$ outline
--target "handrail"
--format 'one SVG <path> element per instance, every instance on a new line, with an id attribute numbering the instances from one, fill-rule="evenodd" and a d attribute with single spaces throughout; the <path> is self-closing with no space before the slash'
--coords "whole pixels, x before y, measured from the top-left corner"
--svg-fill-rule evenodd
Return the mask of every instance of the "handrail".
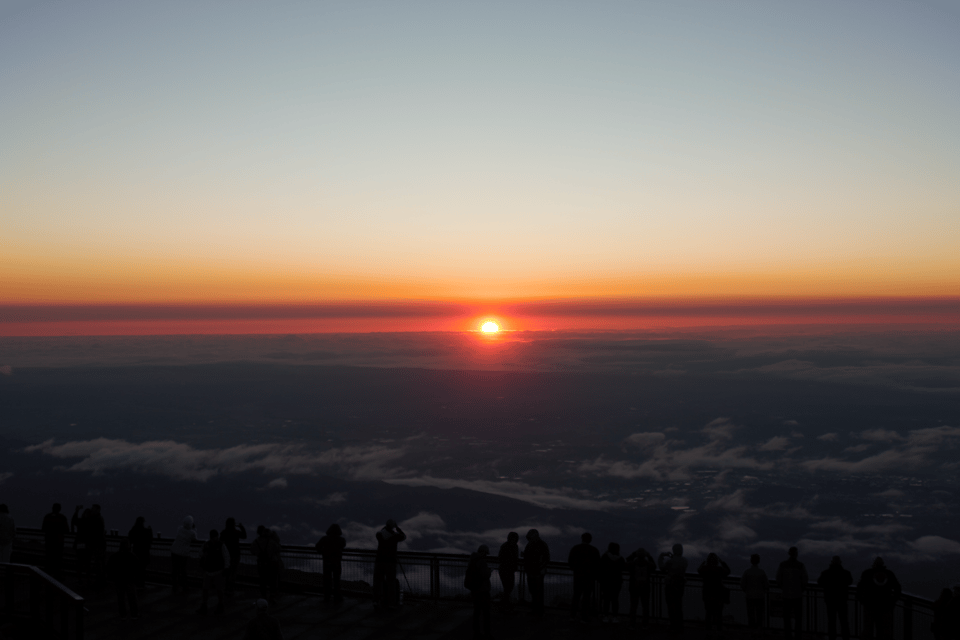
<path id="1" fill-rule="evenodd" d="M 56 636 L 64 640 L 82 640 L 84 633 L 85 599 L 36 566 L 17 563 L 0 564 L 0 581 L 5 591 L 2 610 L 5 617 L 21 620 L 51 628 Z M 27 588 L 17 588 L 25 582 Z"/>

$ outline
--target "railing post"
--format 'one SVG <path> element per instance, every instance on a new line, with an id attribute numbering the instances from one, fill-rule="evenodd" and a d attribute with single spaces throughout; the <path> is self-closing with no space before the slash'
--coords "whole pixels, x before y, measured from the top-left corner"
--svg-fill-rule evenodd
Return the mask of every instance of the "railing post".
<path id="1" fill-rule="evenodd" d="M 433 555 L 430 559 L 430 597 L 433 599 L 440 599 L 440 573 L 439 558 Z"/>

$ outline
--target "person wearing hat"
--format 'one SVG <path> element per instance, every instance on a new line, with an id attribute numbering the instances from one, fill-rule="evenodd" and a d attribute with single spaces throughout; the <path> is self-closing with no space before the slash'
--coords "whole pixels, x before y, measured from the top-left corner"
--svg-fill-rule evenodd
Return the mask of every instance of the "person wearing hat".
<path id="1" fill-rule="evenodd" d="M 490 638 L 490 596 L 491 586 L 490 577 L 492 571 L 487 564 L 486 559 L 489 554 L 489 548 L 485 545 L 480 545 L 477 551 L 470 556 L 464 582 L 466 588 L 470 590 L 474 604 L 473 619 L 474 635 L 475 639 Z"/>
<path id="2" fill-rule="evenodd" d="M 248 625 L 244 636 L 244 640 L 283 640 L 283 634 L 279 623 L 276 618 L 269 614 L 269 602 L 262 598 L 257 600 L 255 604 L 256 610 L 256 616 Z"/>
<path id="3" fill-rule="evenodd" d="M 840 556 L 833 556 L 828 568 L 822 572 L 816 583 L 822 588 L 826 607 L 829 640 L 836 640 L 837 634 L 837 623 L 839 620 L 840 632 L 843 640 L 850 640 L 850 632 L 848 616 L 848 595 L 849 587 L 853 581 L 851 573 L 842 567 Z"/>
<path id="4" fill-rule="evenodd" d="M 526 535 L 527 543 L 524 550 L 523 558 L 525 571 L 531 596 L 531 610 L 530 615 L 540 617 L 544 616 L 544 580 L 550 558 L 549 546 L 540 538 L 538 529 L 530 529 Z"/>
<path id="5" fill-rule="evenodd" d="M 901 586 L 894 574 L 886 567 L 882 558 L 877 557 L 870 568 L 863 572 L 857 586 L 856 596 L 863 606 L 864 616 L 863 629 L 860 637 L 866 640 L 871 640 L 875 637 L 879 640 L 889 640 L 892 636 L 892 632 L 894 625 L 894 606 L 901 594 Z"/>

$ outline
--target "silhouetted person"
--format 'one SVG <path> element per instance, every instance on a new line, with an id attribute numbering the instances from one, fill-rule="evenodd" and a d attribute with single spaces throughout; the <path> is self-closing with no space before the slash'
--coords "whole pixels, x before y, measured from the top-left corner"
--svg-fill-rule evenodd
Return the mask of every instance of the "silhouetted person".
<path id="1" fill-rule="evenodd" d="M 740 582 L 741 590 L 744 592 L 749 626 L 755 633 L 765 625 L 764 614 L 765 602 L 769 585 L 768 578 L 764 570 L 759 567 L 760 559 L 759 554 L 752 554 L 750 558 L 751 567 L 742 573 Z"/>
<path id="2" fill-rule="evenodd" d="M 688 567 L 688 561 L 683 556 L 683 546 L 678 543 L 673 545 L 672 552 L 662 552 L 658 558 L 659 569 L 664 572 L 665 598 L 667 606 L 671 633 L 676 634 L 682 633 L 683 627 L 683 597 L 686 579 L 685 575 Z"/>
<path id="3" fill-rule="evenodd" d="M 261 596 L 266 599 L 269 604 L 275 604 L 279 578 L 279 570 L 281 563 L 281 549 L 278 536 L 274 535 L 272 531 L 263 525 L 259 525 L 257 531 L 258 535 L 251 543 L 251 554 L 257 558 L 257 567 Z"/>
<path id="4" fill-rule="evenodd" d="M 269 604 L 267 600 L 260 598 L 256 603 L 256 616 L 248 625 L 244 636 L 244 640 L 283 640 L 283 635 L 278 620 L 269 614 Z"/>
<path id="5" fill-rule="evenodd" d="M 324 601 L 329 603 L 332 599 L 338 603 L 342 601 L 341 586 L 342 564 L 342 558 L 346 543 L 340 526 L 334 522 L 327 530 L 325 534 L 315 545 L 316 551 L 322 556 L 323 562 L 322 574 Z"/>
<path id="6" fill-rule="evenodd" d="M 486 559 L 490 552 L 486 545 L 480 545 L 476 553 L 471 554 L 466 571 L 464 582 L 465 587 L 471 592 L 474 607 L 473 616 L 474 639 L 490 638 L 491 634 L 490 629 L 490 601 L 491 583 L 490 578 L 492 571 L 487 564 Z"/>
<path id="7" fill-rule="evenodd" d="M 506 609 L 511 609 L 511 595 L 515 585 L 515 574 L 519 567 L 519 545 L 518 547 L 519 535 L 515 532 L 510 532 L 507 537 L 507 541 L 501 545 L 498 555 L 498 571 L 503 589 L 502 606 Z"/>
<path id="8" fill-rule="evenodd" d="M 608 545 L 608 549 L 599 560 L 598 582 L 600 587 L 601 603 L 601 611 L 605 622 L 608 618 L 611 622 L 615 623 L 619 622 L 619 602 L 623 579 L 623 573 L 626 568 L 626 561 L 620 554 L 620 544 L 612 542 Z"/>
<path id="9" fill-rule="evenodd" d="M 86 526 L 87 530 L 87 546 L 92 567 L 98 582 L 102 582 L 104 578 L 106 555 L 106 530 L 105 521 L 101 512 L 101 508 L 99 504 L 94 504 L 91 508 L 89 520 Z M 63 524 L 67 524 L 64 516 Z"/>
<path id="10" fill-rule="evenodd" d="M 934 619 L 931 625 L 935 640 L 954 640 L 955 636 L 951 618 L 954 597 L 952 591 L 948 588 L 944 588 L 933 605 L 933 615 Z"/>
<path id="11" fill-rule="evenodd" d="M 171 548 L 171 578 L 173 591 L 185 590 L 187 586 L 187 564 L 191 551 L 192 545 L 197 539 L 194 520 L 191 516 L 186 516 L 176 533 Z"/>
<path id="12" fill-rule="evenodd" d="M 61 506 L 58 502 L 52 505 L 52 511 L 44 517 L 41 528 L 44 535 L 45 557 L 45 568 L 50 575 L 58 579 L 62 579 L 63 561 L 63 555 L 66 534 L 69 533 L 69 524 L 66 518 L 61 512 Z"/>
<path id="13" fill-rule="evenodd" d="M 630 622 L 631 628 L 636 628 L 636 617 L 638 606 L 642 606 L 642 624 L 645 629 L 649 624 L 649 612 L 652 574 L 657 570 L 656 562 L 646 549 L 640 548 L 627 557 L 627 569 L 629 573 L 629 581 L 628 586 L 630 597 Z"/>
<path id="14" fill-rule="evenodd" d="M 132 546 L 132 552 L 139 559 L 138 572 L 136 580 L 136 586 L 142 588 L 145 583 L 145 574 L 146 568 L 149 564 L 153 540 L 153 532 L 152 528 L 145 525 L 145 519 L 142 515 L 136 518 L 135 523 L 128 533 L 128 538 Z"/>
<path id="15" fill-rule="evenodd" d="M 247 539 L 247 531 L 242 523 L 237 524 L 234 518 L 231 517 L 226 519 L 224 528 L 220 534 L 220 539 L 226 547 L 230 556 L 230 565 L 225 571 L 224 575 L 225 591 L 228 595 L 232 595 L 233 591 L 233 585 L 236 574 L 239 567 L 241 554 L 241 545 L 240 541 Z"/>
<path id="16" fill-rule="evenodd" d="M 705 619 L 707 635 L 719 636 L 722 631 L 723 608 L 727 601 L 727 589 L 722 582 L 730 573 L 730 569 L 726 563 L 718 557 L 717 553 L 710 553 L 707 558 L 697 570 L 702 579 L 702 598 L 705 609 Z"/>
<path id="17" fill-rule="evenodd" d="M 106 568 L 108 576 L 115 584 L 119 615 L 121 620 L 127 618 L 127 604 L 129 604 L 130 612 L 135 619 L 139 617 L 138 599 L 136 589 L 136 582 L 140 573 L 139 565 L 140 561 L 132 551 L 130 541 L 125 539 L 120 542 L 119 551 L 111 556 Z"/>
<path id="18" fill-rule="evenodd" d="M 599 550 L 591 544 L 593 536 L 589 533 L 582 533 L 581 538 L 581 543 L 574 546 L 569 552 L 567 562 L 573 574 L 573 596 L 571 604 L 570 616 L 572 620 L 580 613 L 587 622 L 592 614 L 591 609 L 593 590 L 596 582 L 600 559 Z"/>
<path id="19" fill-rule="evenodd" d="M 376 535 L 378 546 L 375 558 L 374 575 L 374 606 L 387 607 L 395 606 L 397 602 L 397 564 L 398 560 L 397 547 L 400 542 L 406 540 L 406 536 L 393 519 L 388 519 L 385 525 Z"/>
<path id="20" fill-rule="evenodd" d="M 801 636 L 802 604 L 802 595 L 808 584 L 808 575 L 804 564 L 798 560 L 798 548 L 790 547 L 788 551 L 788 559 L 780 563 L 776 576 L 776 580 L 782 591 L 784 636 L 789 639 L 793 633 L 798 640 Z"/>
<path id="21" fill-rule="evenodd" d="M 870 568 L 863 572 L 857 586 L 856 595 L 857 599 L 863 606 L 863 628 L 860 638 L 869 640 L 875 637 L 881 640 L 889 640 L 892 636 L 894 621 L 894 606 L 901 594 L 901 587 L 895 575 L 886 567 L 882 558 L 877 557 Z"/>
<path id="22" fill-rule="evenodd" d="M 951 638 L 960 638 L 960 584 L 953 586 L 953 593 L 947 609 L 947 627 Z"/>
<path id="23" fill-rule="evenodd" d="M 10 563 L 13 544 L 16 537 L 16 528 L 14 519 L 9 513 L 9 507 L 5 504 L 0 504 L 0 563 Z"/>
<path id="24" fill-rule="evenodd" d="M 840 632 L 843 640 L 850 640 L 850 631 L 848 617 L 848 610 L 849 588 L 853 581 L 851 573 L 842 567 L 840 556 L 834 556 L 828 568 L 822 572 L 817 581 L 818 585 L 822 588 L 826 609 L 829 640 L 836 640 L 837 634 L 837 623 L 839 620 Z"/>
<path id="25" fill-rule="evenodd" d="M 544 580 L 550 558 L 549 547 L 540 537 L 537 529 L 530 529 L 526 535 L 527 542 L 523 555 L 524 567 L 531 596 L 531 615 L 541 618 L 544 614 Z"/>
<path id="26" fill-rule="evenodd" d="M 201 546 L 200 567 L 203 574 L 202 593 L 202 600 L 198 613 L 206 616 L 209 594 L 211 590 L 216 592 L 218 599 L 217 613 L 222 614 L 224 610 L 225 591 L 224 586 L 224 571 L 230 566 L 230 554 L 226 547 L 220 539 L 218 531 L 212 528 L 209 533 L 209 540 Z"/>

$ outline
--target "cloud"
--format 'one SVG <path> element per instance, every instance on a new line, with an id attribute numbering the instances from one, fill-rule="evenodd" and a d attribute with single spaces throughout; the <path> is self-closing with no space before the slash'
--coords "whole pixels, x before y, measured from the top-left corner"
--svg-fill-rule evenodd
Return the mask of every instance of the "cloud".
<path id="1" fill-rule="evenodd" d="M 773 437 L 764 444 L 759 447 L 759 451 L 781 451 L 787 448 L 790 442 L 789 438 L 782 436 Z"/>
<path id="2" fill-rule="evenodd" d="M 385 479 L 387 483 L 414 487 L 427 486 L 444 489 L 459 488 L 515 499 L 549 509 L 561 508 L 566 509 L 604 510 L 621 506 L 616 503 L 592 499 L 586 491 L 570 489 L 551 489 L 533 486 L 522 482 L 510 481 L 466 480 L 422 476 L 414 478 L 399 478 Z"/>
<path id="3" fill-rule="evenodd" d="M 838 441 L 839 437 L 837 433 L 827 433 L 816 437 L 818 438 L 816 439 L 824 441 L 831 442 Z"/>
<path id="4" fill-rule="evenodd" d="M 2 365 L 0 368 L 0 375 L 11 376 L 13 375 L 13 369 L 11 365 Z"/>
<path id="5" fill-rule="evenodd" d="M 281 477 L 276 479 L 269 482 L 266 486 L 267 489 L 282 488 L 280 489 L 287 488 L 288 483 L 285 477 Z"/>
<path id="6" fill-rule="evenodd" d="M 334 492 L 322 499 L 316 501 L 315 504 L 322 506 L 334 506 L 346 502 L 347 496 L 348 494 L 344 492 Z"/>
<path id="7" fill-rule="evenodd" d="M 734 518 L 725 518 L 720 522 L 717 533 L 722 540 L 729 541 L 747 540 L 757 537 L 757 533 L 743 522 Z"/>
<path id="8" fill-rule="evenodd" d="M 733 438 L 733 432 L 740 427 L 730 422 L 728 418 L 721 417 L 714 420 L 707 424 L 702 430 L 708 437 L 713 440 L 724 439 L 729 440 Z"/>
<path id="9" fill-rule="evenodd" d="M 860 438 L 874 442 L 891 442 L 903 440 L 899 433 L 891 430 L 879 429 L 873 429 L 860 432 Z"/>
<path id="10" fill-rule="evenodd" d="M 634 433 L 623 440 L 624 446 L 628 446 L 641 449 L 646 449 L 663 443 L 666 439 L 665 434 L 660 432 L 642 432 Z"/>
<path id="11" fill-rule="evenodd" d="M 96 475 L 111 471 L 132 471 L 162 475 L 178 480 L 206 480 L 217 475 L 250 471 L 261 471 L 274 474 L 310 475 L 323 472 L 337 474 L 356 479 L 380 479 L 398 474 L 399 470 L 387 466 L 405 455 L 404 450 L 379 446 L 335 448 L 317 452 L 308 450 L 300 445 L 269 444 L 241 445 L 225 449 L 197 449 L 187 444 L 170 441 L 152 441 L 133 443 L 122 440 L 100 438 L 92 440 L 55 444 L 53 440 L 24 448 L 28 452 L 41 452 L 60 459 L 81 458 L 79 462 L 67 467 L 67 471 L 88 471 Z"/>
<path id="12" fill-rule="evenodd" d="M 2 472 L 4 473 L 0 473 L 0 484 L 4 483 L 5 481 L 14 475 L 14 473 L 12 472 Z"/>
<path id="13" fill-rule="evenodd" d="M 953 555 L 960 554 L 960 542 L 933 535 L 923 536 L 909 543 L 909 547 L 918 552 L 938 558 L 944 555 Z"/>

